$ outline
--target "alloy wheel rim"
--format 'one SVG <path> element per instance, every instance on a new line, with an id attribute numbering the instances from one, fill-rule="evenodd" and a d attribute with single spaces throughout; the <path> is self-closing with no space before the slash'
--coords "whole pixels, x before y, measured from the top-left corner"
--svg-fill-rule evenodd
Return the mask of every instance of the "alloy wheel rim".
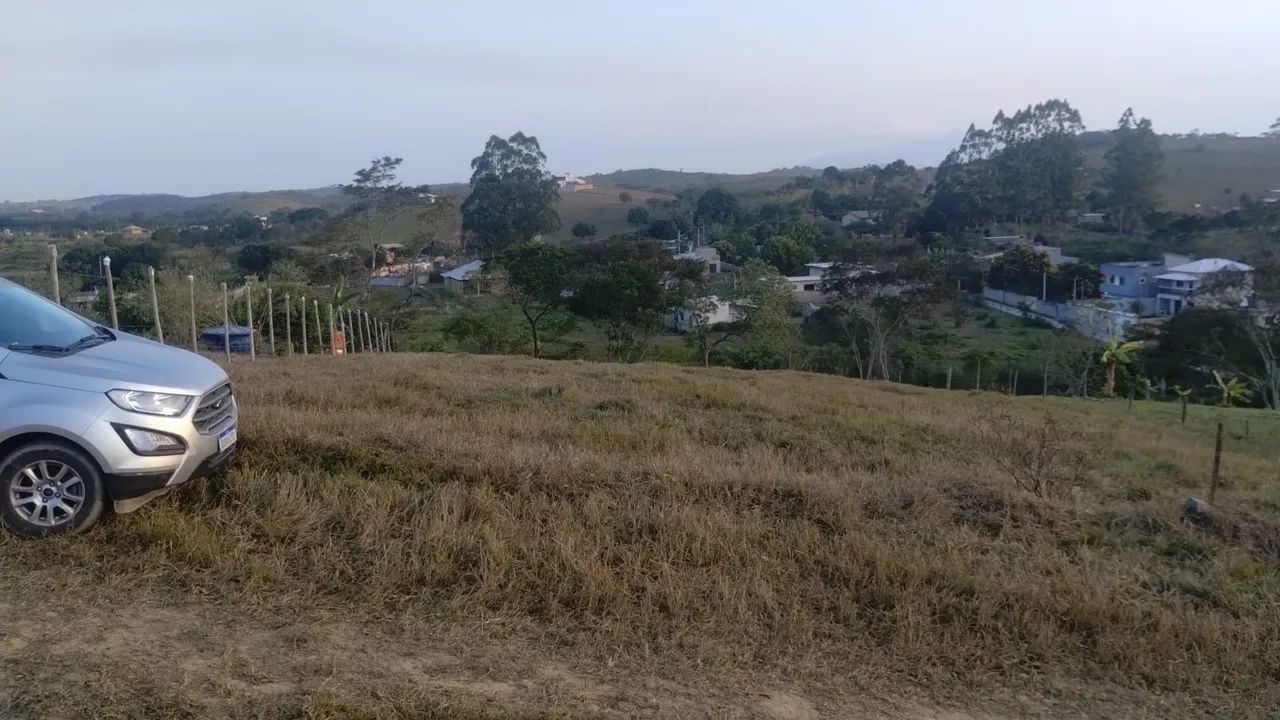
<path id="1" fill-rule="evenodd" d="M 12 507 L 23 520 L 37 526 L 51 528 L 63 525 L 71 521 L 85 502 L 85 483 L 78 473 L 67 464 L 49 460 L 31 463 L 18 471 L 9 484 L 9 501 Z"/>

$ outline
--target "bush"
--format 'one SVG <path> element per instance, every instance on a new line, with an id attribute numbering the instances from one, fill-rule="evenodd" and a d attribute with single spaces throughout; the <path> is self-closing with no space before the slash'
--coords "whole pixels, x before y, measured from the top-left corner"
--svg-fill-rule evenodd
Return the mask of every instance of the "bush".
<path id="1" fill-rule="evenodd" d="M 480 354 L 520 354 L 528 351 L 531 346 L 527 323 L 519 313 L 510 309 L 492 310 L 463 310 L 448 321 L 443 328 L 443 333 L 465 351 Z"/>
<path id="2" fill-rule="evenodd" d="M 1041 497 L 1048 497 L 1062 482 L 1078 478 L 1082 457 L 1068 446 L 1075 434 L 1047 412 L 1042 423 L 1031 424 L 1012 414 L 1007 408 L 981 410 L 974 419 L 974 426 L 983 438 L 982 447 L 1018 488 Z"/>

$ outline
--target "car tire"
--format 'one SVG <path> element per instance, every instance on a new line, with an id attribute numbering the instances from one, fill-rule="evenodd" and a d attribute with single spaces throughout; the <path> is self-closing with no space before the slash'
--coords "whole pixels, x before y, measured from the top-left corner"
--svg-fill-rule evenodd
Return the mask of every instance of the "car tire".
<path id="1" fill-rule="evenodd" d="M 106 504 L 104 480 L 96 464 L 80 450 L 63 444 L 48 442 L 38 442 L 17 448 L 0 461 L 0 527 L 19 537 L 38 538 L 51 535 L 80 533 L 93 526 L 102 515 Z"/>

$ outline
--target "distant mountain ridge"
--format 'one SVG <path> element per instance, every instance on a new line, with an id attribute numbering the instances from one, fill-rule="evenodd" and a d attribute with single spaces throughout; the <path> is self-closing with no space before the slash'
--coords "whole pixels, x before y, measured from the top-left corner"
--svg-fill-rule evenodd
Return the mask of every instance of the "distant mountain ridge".
<path id="1" fill-rule="evenodd" d="M 1280 138 L 1242 137 L 1220 134 L 1161 135 L 1161 142 L 1166 157 L 1161 189 L 1166 209 L 1183 212 L 1228 209 L 1236 204 L 1240 192 L 1258 195 L 1280 187 Z M 321 207 L 336 212 L 349 202 L 337 185 L 323 187 L 252 192 L 226 192 L 194 197 L 171 194 L 105 194 L 74 199 L 27 202 L 0 202 L 0 215 L 34 212 L 90 212 L 119 217 L 134 215 L 155 216 L 264 214 L 283 208 Z M 752 195 L 776 190 L 796 177 L 820 175 L 820 167 L 802 165 L 753 173 L 739 174 L 641 168 L 589 175 L 585 179 L 598 186 L 669 193 L 720 187 L 736 194 Z M 1105 152 L 1112 140 L 1110 131 L 1091 131 L 1080 136 L 1087 162 L 1096 174 L 1103 170 Z M 432 184 L 433 192 L 454 197 L 466 196 L 466 183 Z"/>
<path id="2" fill-rule="evenodd" d="M 330 210 L 340 210 L 349 202 L 337 185 L 322 188 L 266 191 L 262 192 L 226 192 L 194 197 L 163 193 L 149 194 L 110 194 L 90 196 L 68 200 L 0 203 L 0 214 L 38 211 L 67 213 L 86 212 L 125 217 L 137 213 L 147 216 L 181 215 L 195 213 L 209 215 L 265 214 L 281 208 L 323 207 Z"/>

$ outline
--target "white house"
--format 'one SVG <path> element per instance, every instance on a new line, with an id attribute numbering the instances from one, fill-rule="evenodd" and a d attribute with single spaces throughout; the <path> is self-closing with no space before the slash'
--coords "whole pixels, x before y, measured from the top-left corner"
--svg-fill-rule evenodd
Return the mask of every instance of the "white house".
<path id="1" fill-rule="evenodd" d="M 831 273 L 835 263 L 827 262 L 806 263 L 806 271 L 805 275 L 789 276 L 784 278 L 796 293 L 807 292 L 821 292 L 823 282 Z"/>
<path id="2" fill-rule="evenodd" d="M 1252 266 L 1221 258 L 1207 258 L 1171 267 L 1168 271 L 1155 277 L 1157 285 L 1157 314 L 1164 316 L 1171 316 L 1198 304 L 1233 307 L 1249 307 L 1252 291 Z M 1210 276 L 1222 272 L 1241 273 L 1241 282 L 1231 287 L 1206 288 L 1205 280 Z"/>
<path id="3" fill-rule="evenodd" d="M 556 177 L 557 184 L 562 191 L 571 192 L 582 192 L 594 189 L 594 185 L 591 183 L 570 173 L 564 173 Z"/>
<path id="4" fill-rule="evenodd" d="M 678 260 L 683 260 L 698 261 L 705 264 L 707 273 L 713 275 L 718 274 L 722 272 L 722 261 L 719 253 L 715 248 L 709 247 L 699 247 L 689 252 L 677 254 L 673 257 Z"/>
<path id="5" fill-rule="evenodd" d="M 876 218 L 872 212 L 868 210 L 855 210 L 844 214 L 841 219 L 841 226 L 847 228 L 859 225 L 871 225 L 876 222 Z"/>
<path id="6" fill-rule="evenodd" d="M 479 294 L 478 276 L 483 270 L 485 263 L 481 260 L 474 260 L 441 274 L 446 288 L 452 289 L 463 293 L 470 287 L 474 285 Z"/>
<path id="7" fill-rule="evenodd" d="M 702 313 L 701 323 L 708 326 L 736 322 L 742 319 L 742 313 L 739 307 L 730 301 L 714 296 L 710 296 L 708 306 Z M 677 308 L 668 318 L 668 323 L 672 330 L 679 333 L 687 333 L 698 320 L 695 310 L 685 308 Z"/>

